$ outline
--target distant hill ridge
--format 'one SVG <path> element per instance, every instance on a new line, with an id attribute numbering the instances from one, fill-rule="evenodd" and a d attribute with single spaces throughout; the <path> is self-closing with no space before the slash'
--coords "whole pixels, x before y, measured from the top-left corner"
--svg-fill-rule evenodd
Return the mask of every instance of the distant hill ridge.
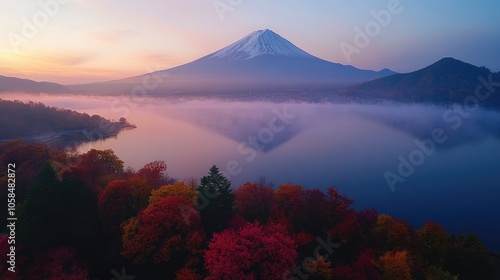
<path id="1" fill-rule="evenodd" d="M 36 93 L 62 93 L 69 92 L 69 89 L 62 85 L 56 83 L 46 82 L 37 82 L 32 80 L 26 79 L 22 79 L 14 77 L 8 77 L 0 75 L 0 92 L 13 92 Z"/>
<path id="2" fill-rule="evenodd" d="M 492 85 L 488 85 L 490 80 L 490 75 L 492 83 L 500 83 L 500 73 L 494 73 L 484 67 L 478 67 L 450 57 L 446 57 L 424 68 L 413 72 L 402 74 L 396 74 L 355 85 L 339 91 L 339 93 L 347 96 L 385 99 L 394 101 L 407 102 L 450 103 L 462 103 L 467 96 L 474 95 L 477 88 L 481 90 L 480 94 L 488 94 L 484 91 L 491 91 Z M 491 94 L 487 101 L 487 105 L 496 106 L 500 106 L 500 88 L 495 92 L 490 92 Z"/>

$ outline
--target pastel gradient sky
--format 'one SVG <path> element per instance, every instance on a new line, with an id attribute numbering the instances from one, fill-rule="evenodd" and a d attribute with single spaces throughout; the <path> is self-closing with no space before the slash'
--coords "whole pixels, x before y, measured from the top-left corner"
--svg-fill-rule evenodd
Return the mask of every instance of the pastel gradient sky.
<path id="1" fill-rule="evenodd" d="M 381 27 L 380 31 L 360 53 L 352 54 L 350 62 L 343 54 L 340 47 L 342 42 L 354 44 L 355 26 L 363 29 L 373 18 L 370 11 L 379 11 L 387 8 L 388 3 L 395 0 L 359 1 L 337 0 L 146 0 L 3 0 L 0 6 L 0 75 L 51 81 L 65 84 L 80 83 L 117 79 L 184 64 L 226 46 L 256 30 L 268 28 L 279 34 L 307 52 L 324 59 L 361 68 L 378 70 L 388 68 L 400 72 L 408 72 L 427 66 L 443 57 L 450 56 L 476 65 L 485 66 L 494 71 L 500 71 L 500 0 L 471 1 L 458 0 L 400 0 L 401 12 L 393 15 L 388 25 Z M 221 14 L 213 7 L 217 2 L 235 6 Z M 54 11 L 49 16 L 39 3 L 51 3 L 49 11 Z M 27 30 L 28 22 L 34 23 L 37 30 Z"/>

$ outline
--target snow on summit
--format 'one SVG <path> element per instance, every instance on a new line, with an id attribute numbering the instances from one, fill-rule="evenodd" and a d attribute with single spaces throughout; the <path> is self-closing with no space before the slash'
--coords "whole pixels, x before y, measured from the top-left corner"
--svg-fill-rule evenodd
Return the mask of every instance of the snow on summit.
<path id="1" fill-rule="evenodd" d="M 284 38 L 270 30 L 266 29 L 267 30 L 260 30 L 253 32 L 242 39 L 210 55 L 209 58 L 229 58 L 235 60 L 245 60 L 263 55 L 275 55 L 293 57 L 302 57 L 313 58 L 313 56 L 302 50 Z"/>

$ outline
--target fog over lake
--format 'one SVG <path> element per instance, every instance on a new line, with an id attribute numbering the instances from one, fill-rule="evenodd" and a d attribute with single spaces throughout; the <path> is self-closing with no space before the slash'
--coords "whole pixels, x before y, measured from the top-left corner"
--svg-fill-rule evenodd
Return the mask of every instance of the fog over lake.
<path id="1" fill-rule="evenodd" d="M 381 104 L 330 104 L 241 102 L 208 100 L 172 101 L 157 98 L 134 102 L 124 97 L 82 97 L 27 95 L 21 100 L 31 100 L 117 120 L 123 115 L 138 128 L 120 133 L 116 138 L 81 145 L 77 151 L 85 152 L 91 149 L 113 149 L 126 165 L 138 169 L 148 162 L 161 159 L 168 163 L 168 175 L 181 179 L 204 176 L 213 164 L 219 166 L 236 187 L 247 181 L 256 181 L 263 176 L 277 186 L 288 182 L 308 187 L 324 188 L 334 185 L 344 194 L 355 200 L 355 208 L 375 208 L 380 212 L 403 218 L 418 227 L 431 218 L 455 233 L 475 231 L 492 250 L 500 251 L 500 241 L 496 239 L 500 231 L 500 112 L 478 109 L 468 112 L 458 108 L 421 105 Z M 15 98 L 2 94 L 3 99 L 20 99 L 18 94 Z M 393 181 L 391 187 L 386 178 L 389 172 Z"/>

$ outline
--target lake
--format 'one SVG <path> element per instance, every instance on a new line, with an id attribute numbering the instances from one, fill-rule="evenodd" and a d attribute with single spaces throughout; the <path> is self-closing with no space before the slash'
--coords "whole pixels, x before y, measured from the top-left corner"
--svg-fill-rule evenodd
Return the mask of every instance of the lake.
<path id="1" fill-rule="evenodd" d="M 500 241 L 496 238 L 500 233 L 500 112 L 480 109 L 465 113 L 458 108 L 421 105 L 382 104 L 344 104 L 245 102 L 208 100 L 170 101 L 159 98 L 146 98 L 137 103 L 124 97 L 23 96 L 1 98 L 39 101 L 48 104 L 117 120 L 123 116 L 138 128 L 120 133 L 116 138 L 84 144 L 78 147 L 79 153 L 93 149 L 113 149 L 126 165 L 137 169 L 154 160 L 164 160 L 168 165 L 168 175 L 179 179 L 198 178 L 207 174 L 209 168 L 216 163 L 236 187 L 247 181 L 256 181 L 263 176 L 277 186 L 286 182 L 324 189 L 335 185 L 342 193 L 355 200 L 355 208 L 375 208 L 380 212 L 405 219 L 418 227 L 431 219 L 445 226 L 449 232 L 458 233 L 475 232 L 495 251 L 500 251 Z"/>

